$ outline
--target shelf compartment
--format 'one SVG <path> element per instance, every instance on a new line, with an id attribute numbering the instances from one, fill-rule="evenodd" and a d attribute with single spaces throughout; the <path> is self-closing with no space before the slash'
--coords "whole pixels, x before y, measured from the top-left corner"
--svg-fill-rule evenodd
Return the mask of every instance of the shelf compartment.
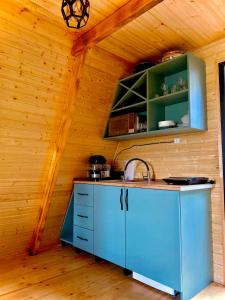
<path id="1" fill-rule="evenodd" d="M 135 94 L 137 97 L 142 98 L 142 101 L 148 101 L 146 100 L 148 99 L 143 96 L 139 94 L 133 90 L 131 90 L 133 94 Z"/>
<path id="2" fill-rule="evenodd" d="M 138 73 L 137 73 L 125 78 L 125 79 L 120 80 L 121 83 L 125 86 L 129 88 L 131 88 L 142 76 L 146 71 L 142 71 Z"/>
<path id="3" fill-rule="evenodd" d="M 149 99 L 159 98 L 159 97 L 175 94 L 170 92 L 175 84 L 176 86 L 177 91 L 175 93 L 184 91 L 179 86 L 178 82 L 179 78 L 182 78 L 185 82 L 186 87 L 185 90 L 188 89 L 188 74 L 187 70 L 184 70 L 184 71 L 168 76 L 159 75 L 151 74 L 150 73 L 148 77 L 149 79 L 148 91 Z M 164 82 L 167 87 L 168 91 L 168 95 L 163 95 L 162 89 L 162 85 Z"/>
<path id="4" fill-rule="evenodd" d="M 137 104 L 141 102 L 143 102 L 144 98 L 140 96 L 135 93 L 132 92 L 132 90 L 130 90 L 113 106 L 113 110 L 123 108 L 132 105 Z"/>
<path id="5" fill-rule="evenodd" d="M 129 89 L 124 86 L 121 84 L 119 84 L 116 90 L 113 103 L 113 107 L 117 105 L 118 101 L 119 103 L 122 97 L 123 98 L 129 90 Z"/>
<path id="6" fill-rule="evenodd" d="M 124 109 L 119 109 L 112 111 L 109 119 L 105 137 L 113 137 L 122 135 L 127 134 L 131 134 L 142 133 L 141 127 L 142 129 L 144 125 L 144 129 L 143 129 L 145 133 L 147 130 L 147 103 L 145 100 L 144 102 L 129 106 L 122 108 Z M 130 133 L 126 132 L 126 125 L 125 127 L 121 129 L 119 124 L 118 122 L 118 127 L 111 123 L 111 131 L 113 126 L 114 129 L 115 127 L 118 132 L 122 130 L 123 132 L 125 129 L 125 134 L 124 132 L 120 134 L 109 134 L 110 120 L 111 118 L 116 117 L 120 117 L 120 123 L 123 119 L 125 120 L 129 117 L 127 116 L 130 112 L 135 114 L 135 119 L 133 125 L 134 123 L 134 132 Z M 131 129 L 133 127 L 127 126 Z M 115 118 L 114 121 L 112 122 L 115 122 Z"/>
<path id="7" fill-rule="evenodd" d="M 182 78 L 183 79 L 187 89 L 188 87 L 188 68 L 187 55 L 183 55 L 183 56 L 164 63 L 160 64 L 149 69 L 148 70 L 148 91 L 149 99 L 157 98 L 161 96 L 165 96 L 163 94 L 162 88 L 162 84 L 165 83 L 168 89 L 168 93 L 171 93 L 171 89 L 176 85 L 177 92 L 178 91 L 182 91 L 182 89 L 179 85 L 178 79 Z"/>
<path id="8" fill-rule="evenodd" d="M 131 90 L 137 94 L 145 98 L 147 98 L 147 73 L 144 73 L 137 81 L 132 87 Z"/>
<path id="9" fill-rule="evenodd" d="M 148 106 L 148 129 L 149 131 L 162 130 L 166 130 L 164 129 L 159 129 L 158 126 L 158 122 L 160 121 L 169 120 L 173 120 L 177 123 L 181 123 L 181 119 L 185 114 L 189 114 L 189 106 L 188 99 L 189 98 L 186 97 L 182 98 L 178 98 L 177 101 L 171 103 L 169 102 L 162 103 L 164 102 L 159 103 L 156 101 L 149 101 Z"/>

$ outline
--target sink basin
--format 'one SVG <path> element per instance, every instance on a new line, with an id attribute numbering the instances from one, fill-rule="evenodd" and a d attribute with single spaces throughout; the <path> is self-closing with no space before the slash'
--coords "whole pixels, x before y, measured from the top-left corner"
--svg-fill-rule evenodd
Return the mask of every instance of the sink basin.
<path id="1" fill-rule="evenodd" d="M 118 183 L 131 184 L 139 183 L 142 184 L 148 184 L 150 183 L 146 180 L 141 179 L 127 180 L 126 181 L 122 179 L 119 179 L 115 180 L 104 180 L 104 182 Z"/>
<path id="2" fill-rule="evenodd" d="M 133 180 L 129 180 L 125 181 L 121 180 L 121 182 L 123 182 L 127 184 L 127 183 L 130 184 L 139 183 L 143 184 L 143 183 L 147 184 L 150 183 L 146 180 L 140 180 L 142 179 L 138 180 L 140 179 L 135 179 Z"/>

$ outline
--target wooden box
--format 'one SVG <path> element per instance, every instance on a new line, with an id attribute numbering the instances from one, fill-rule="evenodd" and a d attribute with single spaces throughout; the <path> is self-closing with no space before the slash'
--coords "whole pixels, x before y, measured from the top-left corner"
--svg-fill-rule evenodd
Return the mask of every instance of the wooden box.
<path id="1" fill-rule="evenodd" d="M 109 136 L 113 136 L 127 134 L 136 132 L 137 124 L 137 114 L 135 113 L 129 113 L 123 115 L 112 117 L 109 120 L 108 134 Z"/>

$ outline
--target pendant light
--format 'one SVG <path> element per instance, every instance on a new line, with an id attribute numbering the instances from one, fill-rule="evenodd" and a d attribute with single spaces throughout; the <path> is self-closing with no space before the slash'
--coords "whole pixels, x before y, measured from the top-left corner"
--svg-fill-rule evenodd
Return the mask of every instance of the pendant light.
<path id="1" fill-rule="evenodd" d="M 89 14 L 90 6 L 89 0 L 63 0 L 61 9 L 63 17 L 68 27 L 78 29 L 86 25 L 89 18 Z"/>

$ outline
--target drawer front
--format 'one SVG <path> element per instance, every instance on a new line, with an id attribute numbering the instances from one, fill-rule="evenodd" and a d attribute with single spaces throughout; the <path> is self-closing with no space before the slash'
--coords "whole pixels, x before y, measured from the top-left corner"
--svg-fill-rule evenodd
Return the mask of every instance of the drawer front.
<path id="1" fill-rule="evenodd" d="M 86 206 L 82 206 L 76 205 L 74 208 L 74 225 L 75 225 L 92 230 L 93 230 L 93 207 Z"/>
<path id="2" fill-rule="evenodd" d="M 75 184 L 74 189 L 74 193 L 75 205 L 92 206 L 93 206 L 93 185 L 85 184 Z"/>
<path id="3" fill-rule="evenodd" d="M 79 227 L 80 226 L 74 226 L 74 246 L 85 251 L 90 253 L 93 254 L 93 231 Z"/>

